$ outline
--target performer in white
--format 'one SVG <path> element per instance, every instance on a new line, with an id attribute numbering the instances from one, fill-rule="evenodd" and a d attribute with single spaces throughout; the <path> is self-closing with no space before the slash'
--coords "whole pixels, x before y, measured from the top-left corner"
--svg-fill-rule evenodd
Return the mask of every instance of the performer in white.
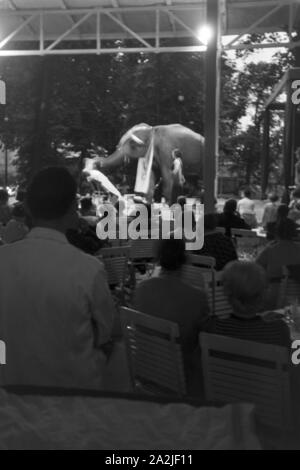
<path id="1" fill-rule="evenodd" d="M 87 176 L 88 181 L 95 181 L 101 184 L 102 187 L 108 192 L 118 197 L 118 198 L 122 198 L 122 196 L 120 192 L 113 184 L 109 179 L 108 177 L 98 170 L 94 169 L 94 164 L 93 159 L 86 158 L 85 161 L 85 166 L 83 170 L 83 174 Z"/>

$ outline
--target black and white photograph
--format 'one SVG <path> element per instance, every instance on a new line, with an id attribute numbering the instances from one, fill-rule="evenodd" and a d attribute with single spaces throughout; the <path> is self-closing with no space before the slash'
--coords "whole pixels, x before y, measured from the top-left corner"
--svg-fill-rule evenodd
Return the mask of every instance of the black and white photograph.
<path id="1" fill-rule="evenodd" d="M 256 451 L 300 450 L 300 0 L 0 0 L 0 450 L 98 450 L 100 467 L 146 468 L 157 465 L 184 468 L 201 463 L 204 450 Z"/>

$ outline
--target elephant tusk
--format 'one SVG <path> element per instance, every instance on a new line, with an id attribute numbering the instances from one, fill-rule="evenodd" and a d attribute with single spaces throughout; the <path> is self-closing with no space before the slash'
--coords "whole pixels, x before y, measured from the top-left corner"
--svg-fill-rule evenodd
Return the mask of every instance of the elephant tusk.
<path id="1" fill-rule="evenodd" d="M 131 137 L 135 142 L 141 145 L 145 144 L 144 143 L 144 141 L 139 138 L 134 134 L 132 134 Z"/>

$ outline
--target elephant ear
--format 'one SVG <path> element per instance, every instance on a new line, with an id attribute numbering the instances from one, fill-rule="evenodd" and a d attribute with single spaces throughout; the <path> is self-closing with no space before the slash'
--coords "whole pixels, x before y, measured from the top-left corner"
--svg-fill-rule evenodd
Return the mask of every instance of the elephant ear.
<path id="1" fill-rule="evenodd" d="M 148 138 L 145 139 L 143 135 L 144 131 L 148 131 L 152 128 L 148 124 L 142 123 L 137 125 L 136 125 L 127 131 L 122 137 L 119 143 L 119 146 L 124 144 L 130 139 L 131 139 L 136 143 L 140 145 L 144 145 L 146 143 L 147 139 Z M 142 131 L 142 135 L 141 137 L 141 133 Z M 139 135 L 136 134 L 138 133 Z"/>

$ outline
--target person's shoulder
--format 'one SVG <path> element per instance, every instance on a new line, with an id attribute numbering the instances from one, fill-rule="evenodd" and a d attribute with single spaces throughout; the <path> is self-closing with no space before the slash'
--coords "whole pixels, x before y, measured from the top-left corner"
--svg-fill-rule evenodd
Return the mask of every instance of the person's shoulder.
<path id="1" fill-rule="evenodd" d="M 67 249 L 72 258 L 73 263 L 75 263 L 83 267 L 84 268 L 92 270 L 96 272 L 98 271 L 102 271 L 104 270 L 104 266 L 103 261 L 102 262 L 100 255 L 99 257 L 91 255 L 81 250 L 75 246 L 70 243 L 67 244 Z"/>

